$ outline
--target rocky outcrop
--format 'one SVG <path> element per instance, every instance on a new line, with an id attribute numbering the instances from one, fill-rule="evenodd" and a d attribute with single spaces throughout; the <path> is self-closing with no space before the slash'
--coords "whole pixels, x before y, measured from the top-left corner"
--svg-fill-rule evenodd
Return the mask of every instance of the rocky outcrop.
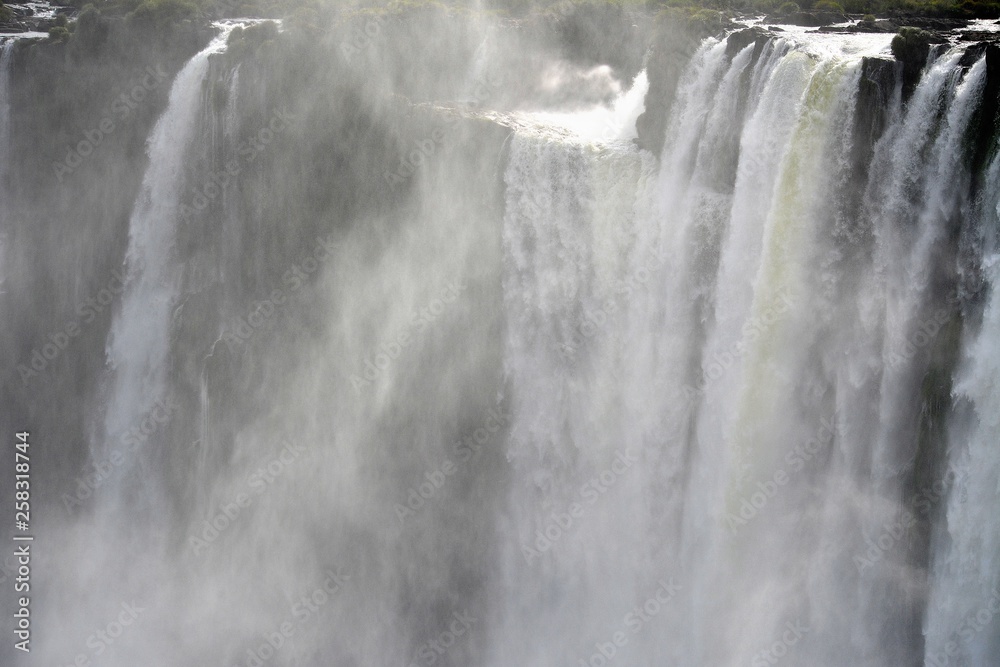
<path id="1" fill-rule="evenodd" d="M 553 31 L 560 49 L 565 57 L 572 61 L 595 65 L 609 64 L 626 79 L 631 79 L 641 70 L 646 48 L 651 36 L 649 16 L 633 14 L 621 6 L 609 4 L 568 5 L 572 10 L 564 13 L 558 12 L 548 21 L 549 30 Z"/>
<path id="2" fill-rule="evenodd" d="M 973 170 L 977 175 L 977 181 L 973 186 L 978 190 L 984 185 L 981 181 L 985 176 L 983 168 L 995 149 L 998 127 L 998 115 L 1000 115 L 1000 45 L 993 43 L 984 43 L 978 46 L 985 54 L 987 70 L 987 78 L 982 97 L 982 106 L 978 111 L 976 120 L 978 128 L 975 134 L 977 138 L 973 156 Z"/>
<path id="3" fill-rule="evenodd" d="M 886 19 L 877 19 L 873 20 L 869 18 L 847 27 L 841 26 L 825 26 L 820 28 L 820 32 L 843 33 L 881 33 L 885 34 L 897 32 L 900 28 L 899 24 L 892 20 Z"/>
<path id="4" fill-rule="evenodd" d="M 891 59 L 876 57 L 865 57 L 862 61 L 862 67 L 859 88 L 856 122 L 856 142 L 866 147 L 869 152 L 873 149 L 875 143 L 884 131 L 888 118 L 890 102 L 900 75 L 900 65 Z M 871 155 L 863 157 L 862 162 L 869 163 Z"/>
<path id="5" fill-rule="evenodd" d="M 747 29 L 732 33 L 727 39 L 726 53 L 727 57 L 731 58 L 737 54 L 747 46 L 753 43 L 757 43 L 761 45 L 772 37 L 771 31 L 756 26 Z"/>
<path id="6" fill-rule="evenodd" d="M 46 32 L 53 27 L 66 24 L 66 19 L 74 16 L 78 12 L 74 7 L 62 5 L 55 3 L 49 3 L 51 9 L 40 16 L 32 6 L 19 4 L 8 4 L 0 3 L 0 33 Z"/>
<path id="7" fill-rule="evenodd" d="M 902 15 L 892 18 L 900 26 L 920 28 L 928 31 L 937 32 L 947 32 L 961 29 L 967 26 L 969 21 L 963 18 L 947 18 L 920 16 L 913 16 Z"/>
<path id="8" fill-rule="evenodd" d="M 848 227 L 846 231 L 851 241 L 857 243 L 868 231 L 860 226 L 864 218 L 860 212 L 876 144 L 883 134 L 888 123 L 891 106 L 901 75 L 901 65 L 895 60 L 879 57 L 864 57 L 862 63 L 850 156 L 851 164 L 850 174 L 851 186 L 846 190 L 852 194 L 852 200 L 847 203 L 848 213 L 845 217 Z"/>
<path id="9" fill-rule="evenodd" d="M 961 41 L 978 42 L 995 42 L 1000 41 L 1000 33 L 984 31 L 959 31 L 958 36 Z"/>
<path id="10" fill-rule="evenodd" d="M 927 61 L 930 49 L 930 45 L 935 39 L 933 34 L 920 28 L 904 27 L 893 39 L 891 45 L 892 54 L 902 65 L 903 99 L 908 99 L 919 81 L 921 73 Z"/>
<path id="11" fill-rule="evenodd" d="M 30 7 L 13 5 L 0 4 L 0 32 L 7 33 L 18 33 L 25 32 L 31 29 L 31 22 L 34 12 Z"/>
<path id="12" fill-rule="evenodd" d="M 924 29 L 932 34 L 931 43 L 943 43 L 948 41 L 946 33 L 951 33 L 968 25 L 968 20 L 956 18 L 937 18 L 901 15 L 895 15 L 884 18 L 867 17 L 850 26 L 837 26 L 827 25 L 819 28 L 819 32 L 842 33 L 846 34 L 855 33 L 894 33 L 905 27 Z"/>
<path id="13" fill-rule="evenodd" d="M 649 87 L 645 100 L 645 110 L 637 120 L 638 145 L 658 156 L 662 150 L 665 139 L 667 122 L 677 86 L 684 69 L 704 38 L 721 32 L 733 26 L 729 21 L 718 14 L 709 12 L 690 15 L 679 10 L 662 12 L 658 17 L 647 67 Z"/>

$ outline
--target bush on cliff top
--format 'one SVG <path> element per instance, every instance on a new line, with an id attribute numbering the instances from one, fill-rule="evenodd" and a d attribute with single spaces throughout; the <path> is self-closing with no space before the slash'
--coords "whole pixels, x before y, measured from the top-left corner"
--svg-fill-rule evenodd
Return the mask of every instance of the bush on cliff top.
<path id="1" fill-rule="evenodd" d="M 49 40 L 56 43 L 66 42 L 70 36 L 70 31 L 64 26 L 55 26 L 49 29 L 48 34 Z"/>
<path id="2" fill-rule="evenodd" d="M 921 64 L 926 58 L 932 37 L 931 33 L 918 28 L 904 27 L 893 39 L 891 43 L 891 50 L 894 57 L 903 63 L 912 62 Z"/>

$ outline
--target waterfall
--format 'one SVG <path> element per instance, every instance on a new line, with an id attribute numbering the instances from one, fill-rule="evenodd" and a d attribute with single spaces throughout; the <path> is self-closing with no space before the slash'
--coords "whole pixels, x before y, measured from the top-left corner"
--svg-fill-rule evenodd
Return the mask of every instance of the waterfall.
<path id="1" fill-rule="evenodd" d="M 997 633 L 991 630 L 993 620 L 1000 609 L 1000 535 L 987 508 L 993 507 L 1000 487 L 1000 461 L 995 450 L 1000 431 L 997 391 L 1000 375 L 996 356 L 1000 329 L 1000 298 L 996 230 L 1000 215 L 1000 160 L 995 156 L 987 171 L 987 185 L 973 209 L 972 221 L 984 234 L 981 259 L 988 295 L 981 327 L 963 340 L 961 365 L 957 373 L 954 390 L 958 406 L 950 426 L 951 441 L 956 444 L 949 451 L 946 471 L 930 490 L 929 497 L 943 505 L 934 535 L 933 582 L 930 593 L 925 628 L 928 664 L 988 664 L 1000 651 Z"/>
<path id="2" fill-rule="evenodd" d="M 0 258 L 4 254 L 6 246 L 6 235 L 8 231 L 6 221 L 9 197 L 8 191 L 10 187 L 9 156 L 11 148 L 10 111 L 11 78 L 12 57 L 15 39 L 0 39 Z M 0 286 L 3 281 L 3 277 L 0 273 Z"/>
<path id="3" fill-rule="evenodd" d="M 288 31 L 244 30 L 229 22 L 178 71 L 160 117 L 136 107 L 57 199 L 70 207 L 82 189 L 107 194 L 104 168 L 148 133 L 145 158 L 119 208 L 121 246 L 78 255 L 125 267 L 124 293 L 89 329 L 74 321 L 79 335 L 10 329 L 11 346 L 57 350 L 23 392 L 84 393 L 67 433 L 86 432 L 85 445 L 65 444 L 65 468 L 41 478 L 38 527 L 37 656 L 52 664 L 289 666 L 358 665 L 806 667 L 988 667 L 1000 652 L 1000 453 L 1000 142 L 980 134 L 997 84 L 988 49 L 952 43 L 933 48 L 915 86 L 905 86 L 887 34 L 828 34 L 797 29 L 721 34 L 693 44 L 671 85 L 659 155 L 646 151 L 640 114 L 665 103 L 656 55 L 617 69 L 531 44 L 558 36 L 483 16 L 446 48 L 457 69 L 431 82 L 418 52 L 391 60 L 410 27 L 376 13 L 345 16 L 347 43 L 317 38 L 311 10 L 290 21 Z M 26 111 L 9 108 L 12 41 L 0 44 L 0 198 L 34 185 L 4 162 Z M 45 244 L 75 226 L 48 223 L 41 206 L 28 227 L 41 250 L 23 254 L 23 286 L 41 281 Z M 51 282 L 53 322 L 100 288 Z M 143 613 L 127 630 L 118 621 L 125 602 Z M 113 626 L 123 633 L 98 651 L 92 637 Z M 37 435 L 40 463 L 56 448 Z M 0 251 L 8 252 L 7 219 L 0 219 Z M 75 44 L 46 43 L 46 58 Z M 523 67 L 537 81 L 506 76 Z"/>
<path id="4" fill-rule="evenodd" d="M 0 154 L 0 183 L 6 183 L 8 172 L 8 155 L 10 143 L 10 94 L 12 57 L 15 39 L 4 39 L 0 44 L 0 140 L 5 148 L 3 154 Z"/>
<path id="5" fill-rule="evenodd" d="M 522 130 L 512 140 L 506 178 L 504 287 L 507 321 L 505 367 L 512 394 L 511 462 L 516 475 L 507 515 L 517 539 L 504 558 L 503 648 L 490 664 L 602 664 L 611 651 L 622 664 L 766 665 L 787 654 L 797 665 L 912 664 L 923 659 L 921 617 L 926 584 L 918 564 L 931 556 L 922 549 L 911 500 L 920 450 L 920 379 L 928 372 L 939 319 L 954 307 L 940 253 L 951 225 L 970 208 L 965 139 L 985 83 L 985 59 L 961 65 L 962 49 L 954 49 L 933 61 L 904 109 L 898 99 L 875 153 L 860 220 L 851 219 L 851 161 L 862 60 L 869 52 L 807 49 L 780 39 L 727 54 L 727 41 L 707 40 L 682 78 L 658 170 L 635 151 L 591 147 Z M 995 552 L 997 544 L 965 531 L 988 520 L 965 515 L 990 505 L 998 470 L 984 447 L 997 436 L 989 402 L 995 368 L 971 362 L 957 388 L 981 418 L 956 466 L 977 471 L 959 505 L 951 489 L 947 529 L 935 539 L 941 606 L 927 619 L 928 656 L 940 651 L 963 616 L 989 603 L 974 583 L 1000 574 L 994 559 L 969 561 L 971 551 Z M 671 578 L 680 590 L 653 619 L 628 619 L 626 614 Z M 976 665 L 995 649 L 993 635 L 983 632 L 962 649 Z M 969 358 L 986 358 L 995 312 L 990 308 Z M 984 227 L 994 223 L 996 166 L 981 205 Z M 513 638 L 537 630 L 547 642 L 516 642 Z M 625 645 L 607 644 L 615 627 L 625 631 Z"/>
<path id="6" fill-rule="evenodd" d="M 182 189 L 185 157 L 192 141 L 202 99 L 202 86 L 211 56 L 224 51 L 228 35 L 237 24 L 224 24 L 216 37 L 180 70 L 170 90 L 168 107 L 157 122 L 147 142 L 149 164 L 129 224 L 129 243 L 126 258 L 126 285 L 121 310 L 116 316 L 108 342 L 107 355 L 113 379 L 103 432 L 104 442 L 117 444 L 121 434 L 141 423 L 157 404 L 168 398 L 168 357 L 170 352 L 171 314 L 178 298 L 182 274 L 174 245 L 176 227 L 180 219 L 180 206 L 186 203 Z"/>

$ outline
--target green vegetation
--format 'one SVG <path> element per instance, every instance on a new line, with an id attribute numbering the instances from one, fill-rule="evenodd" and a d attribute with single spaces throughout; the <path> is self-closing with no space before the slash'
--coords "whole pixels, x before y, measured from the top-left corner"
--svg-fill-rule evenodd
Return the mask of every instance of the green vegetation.
<path id="1" fill-rule="evenodd" d="M 923 63 L 927 56 L 932 37 L 931 33 L 921 29 L 904 26 L 891 42 L 891 50 L 895 58 L 905 63 L 911 61 Z"/>
<path id="2" fill-rule="evenodd" d="M 821 12 L 828 12 L 842 14 L 845 12 L 844 7 L 839 3 L 832 0 L 821 0 L 815 4 L 814 9 Z"/>
<path id="3" fill-rule="evenodd" d="M 53 42 L 59 43 L 67 41 L 70 35 L 70 31 L 64 26 L 55 26 L 50 28 L 48 32 L 49 40 Z"/>
<path id="4" fill-rule="evenodd" d="M 923 68 L 928 56 L 930 45 L 934 37 L 931 33 L 921 29 L 910 27 L 903 27 L 891 42 L 891 50 L 894 56 L 903 66 L 903 95 L 906 100 L 917 85 Z"/>

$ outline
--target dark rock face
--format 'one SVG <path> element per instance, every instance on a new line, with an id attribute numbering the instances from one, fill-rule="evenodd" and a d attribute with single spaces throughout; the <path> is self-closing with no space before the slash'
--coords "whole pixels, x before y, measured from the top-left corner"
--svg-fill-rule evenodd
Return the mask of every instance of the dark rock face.
<path id="1" fill-rule="evenodd" d="M 868 20 L 863 20 L 852 26 L 844 27 L 837 27 L 825 26 L 819 29 L 823 32 L 848 33 L 896 33 L 899 29 L 899 24 L 892 20 L 883 19 L 874 21 Z"/>
<path id="2" fill-rule="evenodd" d="M 921 28 L 930 31 L 951 31 L 960 29 L 966 27 L 969 22 L 967 19 L 957 18 L 937 18 L 918 16 L 900 16 L 894 20 L 902 26 Z"/>
<path id="3" fill-rule="evenodd" d="M 870 154 L 876 142 L 881 136 L 887 123 L 889 106 L 901 74 L 899 64 L 895 61 L 884 58 L 867 57 L 862 60 L 862 70 L 860 79 L 856 123 L 856 143 L 865 147 L 869 154 L 862 159 L 865 164 L 870 163 Z"/>
<path id="4" fill-rule="evenodd" d="M 28 20 L 33 15 L 34 11 L 27 7 L 0 4 L 0 32 L 9 33 L 15 33 L 26 32 L 29 28 Z"/>
<path id="5" fill-rule="evenodd" d="M 848 214 L 845 219 L 859 223 L 863 220 L 860 214 L 863 197 L 876 144 L 885 131 L 894 97 L 899 94 L 902 67 L 897 61 L 886 58 L 867 57 L 862 60 L 862 66 L 852 141 L 850 178 L 852 184 L 848 191 L 854 193 L 853 200 L 848 203 Z M 855 240 L 860 239 L 867 231 L 855 226 L 850 231 Z"/>
<path id="6" fill-rule="evenodd" d="M 650 36 L 648 16 L 633 16 L 621 7 L 613 5 L 581 5 L 565 16 L 558 16 L 553 26 L 558 36 L 558 41 L 567 57 L 578 62 L 590 62 L 595 65 L 608 64 L 627 78 L 633 78 L 640 70 Z"/>
<path id="7" fill-rule="evenodd" d="M 659 156 L 666 138 L 666 128 L 675 91 L 682 73 L 701 41 L 712 33 L 709 26 L 680 22 L 663 26 L 656 36 L 647 69 L 650 84 L 645 103 L 645 110 L 636 123 L 639 146 Z M 774 37 L 773 32 L 757 26 L 729 33 L 726 45 L 726 54 L 729 60 L 749 45 L 756 45 L 751 62 L 756 63 L 766 43 Z M 732 171 L 735 177 L 735 161 Z"/>
<path id="8" fill-rule="evenodd" d="M 57 24 L 53 18 L 41 18 L 37 16 L 35 10 L 28 5 L 14 4 L 5 4 L 0 1 L 0 32 L 7 33 L 20 33 L 32 31 L 45 32 Z M 55 14 L 72 18 L 77 12 L 76 8 L 63 5 L 58 2 L 51 2 L 50 5 L 55 8 Z"/>
<path id="9" fill-rule="evenodd" d="M 645 109 L 636 122 L 639 146 L 659 156 L 665 141 L 666 128 L 676 88 L 686 66 L 704 38 L 728 28 L 728 24 L 711 25 L 703 21 L 685 20 L 661 20 L 654 35 L 647 67 L 649 87 L 645 100 Z"/>
<path id="10" fill-rule="evenodd" d="M 960 41 L 981 42 L 991 42 L 995 43 L 1000 41 L 1000 33 L 995 32 L 977 31 L 961 31 L 958 34 Z"/>
<path id="11" fill-rule="evenodd" d="M 756 26 L 733 33 L 728 37 L 726 51 L 727 57 L 731 58 L 737 54 L 744 48 L 750 44 L 757 42 L 762 44 L 772 37 L 769 31 Z"/>
<path id="12" fill-rule="evenodd" d="M 903 100 L 908 99 L 916 87 L 930 51 L 930 45 L 934 39 L 934 35 L 922 29 L 911 27 L 904 27 L 893 39 L 891 45 L 892 54 L 902 65 Z"/>
<path id="13" fill-rule="evenodd" d="M 974 186 L 977 190 L 983 186 L 982 180 L 985 176 L 984 166 L 991 155 L 998 130 L 998 114 L 1000 114 L 1000 46 L 996 43 L 978 45 L 985 53 L 987 72 L 987 77 L 982 99 L 982 106 L 978 111 L 976 120 L 978 127 L 975 133 L 976 138 L 973 159 L 973 171 L 978 175 Z"/>

